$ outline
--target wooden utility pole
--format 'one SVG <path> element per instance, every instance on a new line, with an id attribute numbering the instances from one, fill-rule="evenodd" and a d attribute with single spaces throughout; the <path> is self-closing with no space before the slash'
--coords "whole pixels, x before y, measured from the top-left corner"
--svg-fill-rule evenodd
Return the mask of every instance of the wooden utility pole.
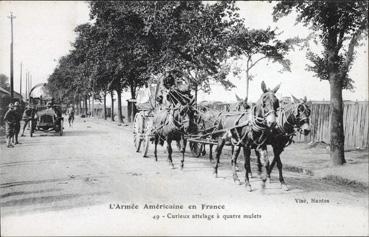
<path id="1" fill-rule="evenodd" d="M 247 61 L 246 74 L 246 95 L 245 99 L 248 99 L 249 95 L 249 89 L 250 73 L 249 75 L 250 65 L 251 57 L 249 57 Z"/>
<path id="2" fill-rule="evenodd" d="M 26 78 L 25 85 L 25 97 L 27 101 L 28 97 L 28 72 L 26 72 L 25 78 L 26 76 L 25 80 Z"/>
<path id="3" fill-rule="evenodd" d="M 30 82 L 29 89 L 31 92 L 32 88 L 32 75 L 30 73 Z"/>
<path id="4" fill-rule="evenodd" d="M 20 68 L 20 93 L 21 97 L 23 97 L 22 94 L 22 63 L 21 61 Z"/>
<path id="5" fill-rule="evenodd" d="M 29 84 L 29 72 L 27 72 L 27 93 L 26 91 L 27 95 L 27 99 L 29 100 L 29 89 L 30 91 Z"/>
<path id="6" fill-rule="evenodd" d="M 17 18 L 12 14 L 14 13 L 10 12 L 10 16 L 8 16 L 11 22 L 11 35 L 10 52 L 10 88 L 11 98 L 14 98 L 14 80 L 13 63 L 13 19 Z"/>

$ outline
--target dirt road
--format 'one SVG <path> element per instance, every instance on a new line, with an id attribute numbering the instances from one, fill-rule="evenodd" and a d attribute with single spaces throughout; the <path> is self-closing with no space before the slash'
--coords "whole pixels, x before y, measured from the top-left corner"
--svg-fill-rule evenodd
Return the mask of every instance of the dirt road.
<path id="1" fill-rule="evenodd" d="M 142 158 L 134 149 L 131 130 L 127 127 L 120 127 L 100 121 L 78 119 L 72 128 L 66 126 L 64 135 L 60 137 L 52 133 L 46 134 L 37 133 L 35 137 L 23 137 L 19 140 L 23 143 L 12 149 L 6 148 L 4 144 L 0 144 L 1 200 L 1 235 L 172 235 L 176 234 L 189 235 L 193 234 L 240 235 L 315 235 L 368 235 L 368 204 L 367 193 L 358 192 L 339 186 L 324 184 L 309 176 L 285 171 L 285 178 L 290 188 L 288 192 L 281 190 L 277 178 L 261 193 L 258 179 L 252 179 L 253 192 L 247 192 L 244 186 L 233 184 L 229 159 L 223 158 L 217 179 L 212 174 L 212 165 L 208 160 L 195 158 L 187 154 L 184 170 L 179 169 L 180 160 L 178 151 L 174 154 L 175 169 L 169 168 L 164 147 L 159 149 L 159 161 L 155 162 L 153 158 Z"/>

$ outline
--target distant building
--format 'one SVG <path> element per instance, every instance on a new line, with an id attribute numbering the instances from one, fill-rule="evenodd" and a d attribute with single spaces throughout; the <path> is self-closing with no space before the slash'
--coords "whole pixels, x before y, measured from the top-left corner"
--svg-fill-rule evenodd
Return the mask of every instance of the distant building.
<path id="1" fill-rule="evenodd" d="M 0 98 L 3 99 L 1 98 L 5 98 L 9 97 L 10 99 L 10 95 L 11 93 L 5 89 L 1 87 L 0 88 Z M 18 100 L 22 100 L 23 97 L 18 93 L 15 90 L 13 94 L 14 96 L 14 98 Z"/>

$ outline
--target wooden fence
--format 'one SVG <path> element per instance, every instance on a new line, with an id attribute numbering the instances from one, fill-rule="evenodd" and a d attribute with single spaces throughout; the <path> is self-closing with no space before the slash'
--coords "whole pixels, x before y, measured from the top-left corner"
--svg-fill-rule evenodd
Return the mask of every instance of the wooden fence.
<path id="1" fill-rule="evenodd" d="M 344 102 L 344 111 L 343 120 L 344 124 L 345 144 L 345 149 L 360 148 L 368 148 L 368 101 L 361 102 Z M 322 101 L 318 102 L 317 101 L 312 103 L 311 110 L 311 132 L 308 136 L 304 136 L 300 135 L 295 138 L 295 141 L 300 142 L 317 142 L 322 141 L 328 144 L 330 143 L 330 103 Z"/>

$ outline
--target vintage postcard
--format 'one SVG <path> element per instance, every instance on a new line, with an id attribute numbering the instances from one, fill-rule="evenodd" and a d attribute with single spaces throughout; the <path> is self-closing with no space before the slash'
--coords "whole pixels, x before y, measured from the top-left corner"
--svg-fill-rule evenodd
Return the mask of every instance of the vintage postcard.
<path id="1" fill-rule="evenodd" d="M 368 2 L 361 1 L 0 1 L 0 215 L 2 236 L 177 236 L 181 235 L 232 236 L 301 236 L 368 236 Z"/>

